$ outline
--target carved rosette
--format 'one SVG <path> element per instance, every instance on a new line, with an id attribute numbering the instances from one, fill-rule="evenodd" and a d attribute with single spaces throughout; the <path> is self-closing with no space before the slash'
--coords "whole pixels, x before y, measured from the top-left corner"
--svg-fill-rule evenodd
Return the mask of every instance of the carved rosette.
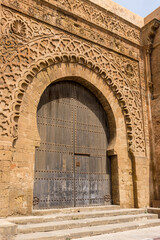
<path id="1" fill-rule="evenodd" d="M 26 35 L 26 27 L 25 23 L 20 20 L 16 20 L 11 24 L 11 28 L 14 34 L 19 36 L 20 37 L 25 37 Z"/>
<path id="2" fill-rule="evenodd" d="M 125 67 L 125 70 L 126 74 L 129 78 L 133 78 L 134 76 L 134 70 L 132 65 L 131 64 L 127 64 Z"/>
<path id="3" fill-rule="evenodd" d="M 3 38 L 0 39 L 0 63 L 4 63 L 5 62 L 4 58 L 7 59 L 15 51 L 17 51 L 17 48 L 22 47 L 22 45 L 25 45 L 30 41 L 39 37 L 39 36 L 43 36 L 54 35 L 54 31 L 55 30 L 50 27 L 48 27 L 44 24 L 39 24 L 35 21 L 29 18 L 22 16 L 22 15 L 12 11 L 9 9 L 4 7 L 2 8 L 1 17 L 1 25 L 2 23 L 1 29 L 1 33 L 3 37 Z"/>

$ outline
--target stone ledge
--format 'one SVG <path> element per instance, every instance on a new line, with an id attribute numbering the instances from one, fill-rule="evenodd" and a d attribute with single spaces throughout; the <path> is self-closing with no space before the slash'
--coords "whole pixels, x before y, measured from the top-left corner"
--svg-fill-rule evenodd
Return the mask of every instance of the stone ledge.
<path id="1" fill-rule="evenodd" d="M 159 219 L 160 217 L 160 208 L 147 208 L 147 212 L 150 213 L 158 214 Z"/>
<path id="2" fill-rule="evenodd" d="M 115 14 L 126 20 L 139 27 L 143 27 L 144 25 L 144 18 L 140 16 L 139 15 L 134 13 L 128 9 L 111 0 L 103 1 L 105 0 L 90 0 L 90 2 L 92 2 L 96 4 L 109 11 L 110 11 Z"/>
<path id="3" fill-rule="evenodd" d="M 159 7 L 156 9 L 147 16 L 144 18 L 144 23 L 145 25 L 154 19 L 156 19 L 160 20 L 160 7 Z"/>
<path id="4" fill-rule="evenodd" d="M 14 240 L 17 233 L 17 225 L 9 222 L 3 219 L 0 219 L 0 240 Z"/>

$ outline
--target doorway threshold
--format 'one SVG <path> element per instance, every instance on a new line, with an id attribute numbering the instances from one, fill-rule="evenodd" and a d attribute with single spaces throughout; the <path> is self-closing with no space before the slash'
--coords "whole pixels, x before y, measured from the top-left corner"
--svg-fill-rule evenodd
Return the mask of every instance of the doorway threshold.
<path id="1" fill-rule="evenodd" d="M 49 214 L 64 213 L 65 214 L 70 213 L 85 212 L 92 211 L 90 212 L 95 211 L 99 211 L 104 209 L 105 210 L 116 210 L 120 209 L 120 206 L 118 205 L 106 205 L 100 206 L 94 205 L 96 206 L 88 206 L 78 207 L 62 208 L 47 209 L 33 210 L 32 213 L 34 216 L 51 215 Z"/>

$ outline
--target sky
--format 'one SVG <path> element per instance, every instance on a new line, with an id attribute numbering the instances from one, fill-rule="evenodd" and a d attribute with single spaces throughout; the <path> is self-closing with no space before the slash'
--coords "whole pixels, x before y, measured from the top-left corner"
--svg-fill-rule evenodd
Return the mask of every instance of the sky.
<path id="1" fill-rule="evenodd" d="M 139 15 L 140 16 L 145 17 L 158 7 L 160 6 L 160 0 L 112 0 L 115 2 L 135 13 Z"/>

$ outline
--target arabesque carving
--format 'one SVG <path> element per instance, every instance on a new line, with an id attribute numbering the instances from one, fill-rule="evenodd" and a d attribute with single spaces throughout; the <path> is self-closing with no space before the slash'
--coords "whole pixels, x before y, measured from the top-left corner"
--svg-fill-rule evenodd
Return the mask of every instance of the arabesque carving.
<path id="1" fill-rule="evenodd" d="M 39 37 L 46 35 L 46 36 L 54 34 L 54 30 L 51 28 L 43 24 L 37 24 L 37 22 L 31 19 L 27 18 L 27 21 L 22 15 L 18 14 L 16 14 L 8 9 L 9 8 L 5 8 L 1 9 L 3 10 L 1 14 L 1 33 L 2 37 L 0 40 L 0 62 L 1 64 L 5 63 L 4 58 L 6 59 L 12 55 L 14 51 L 16 51 L 18 48 L 32 40 L 36 39 Z"/>
<path id="2" fill-rule="evenodd" d="M 114 15 L 102 8 L 98 7 L 94 4 L 88 1 L 78 0 L 58 0 L 60 1 L 54 0 L 42 1 L 44 5 L 41 7 L 40 1 L 32 1 L 32 0 L 29 2 L 24 0 L 20 1 L 14 0 L 3 0 L 3 3 L 16 9 L 19 9 L 26 14 L 44 21 L 51 24 L 54 22 L 55 14 L 53 13 L 53 9 L 54 8 L 50 7 L 52 5 L 69 12 L 82 18 L 103 28 L 119 35 L 120 36 L 125 38 L 137 44 L 140 44 L 140 30 L 139 28 L 124 21 L 120 18 L 118 16 Z M 47 3 L 51 4 L 50 6 L 46 5 L 49 4 Z M 61 21 L 61 18 L 59 18 L 59 21 Z"/>
<path id="3" fill-rule="evenodd" d="M 6 23 L 3 35 L 1 49 L 2 54 L 1 63 L 1 85 L 0 89 L 1 107 L 0 129 L 2 136 L 11 136 L 15 139 L 17 137 L 18 121 L 20 115 L 22 99 L 28 86 L 33 80 L 37 73 L 45 69 L 49 66 L 62 63 L 63 62 L 80 64 L 88 68 L 92 71 L 96 72 L 113 91 L 123 111 L 125 118 L 128 137 L 128 143 L 130 151 L 144 153 L 145 151 L 145 147 L 143 131 L 142 110 L 140 93 L 138 69 L 138 62 L 132 60 L 123 56 L 110 51 L 99 48 L 90 44 L 85 41 L 58 31 L 52 28 L 46 27 L 38 22 L 37 26 L 34 21 L 23 22 L 23 19 L 17 19 L 19 26 L 18 34 L 13 33 L 13 25 L 15 20 L 13 19 L 11 24 Z M 19 37 L 19 34 L 23 28 L 27 34 L 27 38 Z M 13 43 L 10 48 L 7 48 L 7 40 Z M 5 16 L 2 20 L 5 25 Z"/>
<path id="4" fill-rule="evenodd" d="M 83 22 L 77 22 L 75 19 L 65 15 L 65 14 L 56 10 L 52 14 L 52 19 L 51 24 L 61 29 L 65 30 L 88 40 L 99 44 L 108 48 L 112 49 L 117 52 L 124 54 L 136 60 L 139 59 L 139 49 L 133 46 L 130 46 L 129 43 L 123 41 L 116 37 L 107 34 L 98 29 L 94 29 L 90 26 Z M 16 34 L 16 37 L 13 42 L 13 34 L 11 39 L 7 38 L 5 42 L 4 41 L 4 46 L 7 46 L 6 53 L 8 48 L 15 48 L 17 44 L 19 45 L 28 41 L 36 37 L 39 32 L 39 36 L 43 33 L 47 35 L 52 33 L 52 28 L 50 28 L 45 25 L 45 27 L 41 27 L 45 24 L 40 23 L 40 26 L 37 26 L 37 22 L 21 15 L 15 11 L 12 11 L 7 8 L 3 8 L 2 15 L 2 23 L 3 23 L 1 31 L 4 36 L 6 35 L 6 31 L 9 30 L 8 26 L 11 26 L 11 32 Z M 16 31 L 17 26 L 21 31 L 17 34 Z M 47 17 L 48 20 L 48 14 Z"/>

